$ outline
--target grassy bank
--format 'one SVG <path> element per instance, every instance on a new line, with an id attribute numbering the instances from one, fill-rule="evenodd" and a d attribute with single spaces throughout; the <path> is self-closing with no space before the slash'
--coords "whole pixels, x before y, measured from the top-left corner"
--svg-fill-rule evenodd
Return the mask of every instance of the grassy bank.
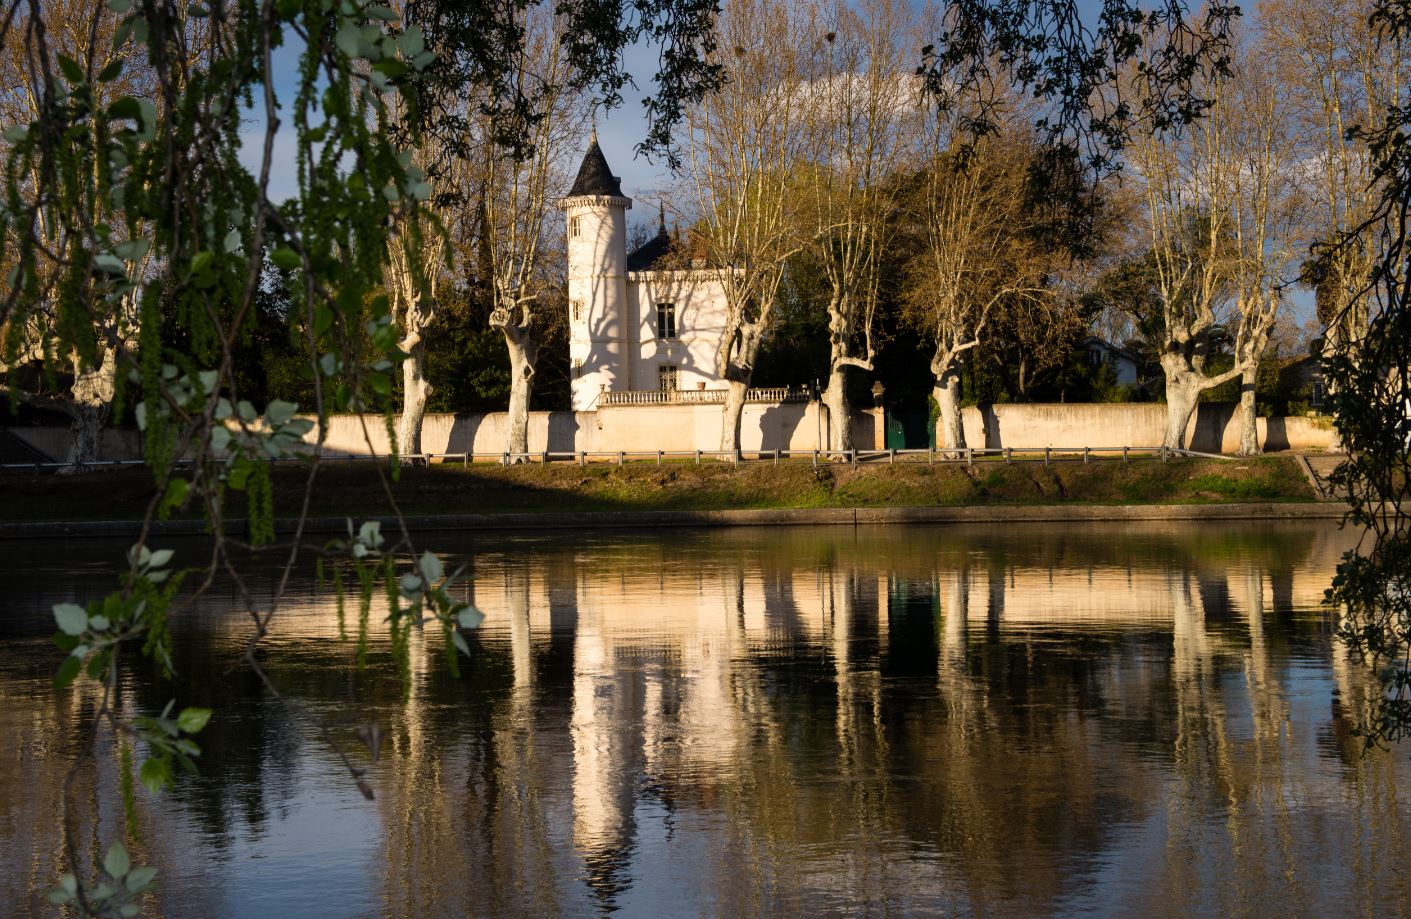
<path id="1" fill-rule="evenodd" d="M 392 488 L 405 514 L 483 514 L 541 511 L 709 510 L 786 508 L 1084 504 L 1176 504 L 1314 501 L 1315 497 L 1292 457 L 1274 456 L 1235 462 L 1205 459 L 1072 462 L 977 463 L 972 469 L 961 465 L 833 465 L 815 469 L 810 463 L 746 464 L 589 465 L 404 468 Z M 76 476 L 0 476 L 0 521 L 122 520 L 140 517 L 153 490 L 149 473 L 131 468 Z M 316 516 L 361 516 L 386 511 L 376 474 L 370 467 L 331 464 L 320 470 L 311 511 Z M 296 514 L 303 473 L 293 466 L 275 469 L 275 513 L 282 518 Z M 244 516 L 244 495 L 232 492 L 231 517 Z"/>

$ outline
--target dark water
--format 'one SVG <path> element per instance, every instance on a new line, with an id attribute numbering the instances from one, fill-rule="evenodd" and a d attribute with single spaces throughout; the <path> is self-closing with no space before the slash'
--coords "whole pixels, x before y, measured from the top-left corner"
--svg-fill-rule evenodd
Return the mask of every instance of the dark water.
<path id="1" fill-rule="evenodd" d="M 171 696 L 218 710 L 203 736 L 202 772 L 158 799 L 139 791 L 142 837 L 136 857 L 163 869 L 151 914 L 176 917 L 549 916 L 619 911 L 627 916 L 1034 915 L 1397 915 L 1411 911 L 1406 750 L 1363 754 L 1352 730 L 1372 691 L 1366 670 L 1335 645 L 1319 601 L 1348 537 L 1329 524 L 752 530 L 476 539 L 442 534 L 431 542 L 453 565 L 471 559 L 474 602 L 489 614 L 458 679 L 449 674 L 439 636 L 413 637 L 411 700 L 404 704 L 382 634 L 367 672 L 354 671 L 352 643 L 338 641 L 335 609 L 301 580 L 264 651 L 272 678 L 304 707 L 302 718 L 267 696 L 239 660 L 250 625 L 227 590 L 175 626 L 180 682 L 163 687 L 139 660 L 123 673 L 121 698 L 129 710 L 158 710 Z M 42 893 L 55 879 L 61 785 L 75 727 L 92 716 L 91 693 L 51 691 L 50 604 L 105 592 L 124 546 L 110 542 L 0 542 L 0 915 L 52 915 Z M 387 736 L 367 803 L 339 770 L 336 752 L 309 719 L 332 718 L 344 743 L 359 720 L 375 720 Z M 107 747 L 85 779 L 100 790 L 79 800 L 91 852 L 119 835 L 114 754 Z"/>

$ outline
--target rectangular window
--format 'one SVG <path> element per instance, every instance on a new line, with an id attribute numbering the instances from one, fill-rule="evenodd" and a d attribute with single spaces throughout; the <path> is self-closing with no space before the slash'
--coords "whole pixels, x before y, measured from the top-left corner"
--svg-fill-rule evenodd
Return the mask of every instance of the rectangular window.
<path id="1" fill-rule="evenodd" d="M 581 230 L 581 218 L 576 216 L 569 219 L 569 237 L 579 237 Z"/>
<path id="2" fill-rule="evenodd" d="M 579 379 L 582 377 L 584 362 L 582 359 L 575 359 L 573 362 L 573 375 L 575 379 Z"/>
<path id="3" fill-rule="evenodd" d="M 674 303 L 658 303 L 656 307 L 657 315 L 657 339 L 677 339 L 676 313 Z"/>
<path id="4" fill-rule="evenodd" d="M 578 299 L 571 300 L 571 313 L 573 321 L 578 321 L 582 319 L 582 300 Z"/>
<path id="5" fill-rule="evenodd" d="M 659 390 L 663 392 L 675 392 L 678 388 L 679 367 L 675 365 L 661 365 L 659 368 Z"/>

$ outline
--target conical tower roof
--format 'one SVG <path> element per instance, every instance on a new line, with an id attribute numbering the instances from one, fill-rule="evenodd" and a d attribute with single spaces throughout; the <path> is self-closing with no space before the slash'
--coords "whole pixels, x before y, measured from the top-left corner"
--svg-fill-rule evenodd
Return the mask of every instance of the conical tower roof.
<path id="1" fill-rule="evenodd" d="M 595 131 L 574 182 L 567 197 L 592 196 L 624 197 L 618 177 L 614 176 L 598 143 Z"/>

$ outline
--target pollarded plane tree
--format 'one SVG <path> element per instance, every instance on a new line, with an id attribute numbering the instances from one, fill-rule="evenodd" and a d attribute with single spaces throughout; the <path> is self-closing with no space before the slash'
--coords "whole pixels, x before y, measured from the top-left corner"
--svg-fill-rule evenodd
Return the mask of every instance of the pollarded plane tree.
<path id="1" fill-rule="evenodd" d="M 529 410 L 542 338 L 535 309 L 547 279 L 542 261 L 548 233 L 552 232 L 555 202 L 566 187 L 567 170 L 591 111 L 587 95 L 572 86 L 556 22 L 548 10 L 534 9 L 525 16 L 523 49 L 512 77 L 522 97 L 532 100 L 533 110 L 525 125 L 526 144 L 505 145 L 496 141 L 494 125 L 486 118 L 480 119 L 484 149 L 476 184 L 481 191 L 483 220 L 480 226 L 490 273 L 492 306 L 489 323 L 503 334 L 510 359 L 510 392 L 505 450 L 512 455 L 527 454 Z"/>
<path id="2" fill-rule="evenodd" d="M 1389 38 L 1372 15 L 1379 5 L 1373 0 L 1267 0 L 1258 7 L 1263 49 L 1273 57 L 1280 97 L 1289 105 L 1309 148 L 1302 167 L 1312 181 L 1311 204 L 1318 240 L 1305 267 L 1303 281 L 1315 290 L 1318 320 L 1324 325 L 1329 350 L 1366 327 L 1368 317 L 1367 290 L 1380 252 L 1367 235 L 1357 232 L 1376 215 L 1386 183 L 1368 143 L 1368 130 L 1384 123 L 1401 97 L 1407 77 L 1405 43 Z"/>
<path id="3" fill-rule="evenodd" d="M 934 157 L 917 178 L 910 218 L 916 252 L 907 267 L 905 303 L 910 320 L 934 342 L 931 369 L 935 382 L 934 394 L 940 413 L 937 434 L 938 445 L 953 451 L 965 446 L 960 413 L 961 373 L 966 354 L 982 344 L 998 312 L 1053 296 L 1043 280 L 1045 262 L 1033 237 L 1035 219 L 1027 192 L 1033 146 L 1021 134 L 993 135 Z"/>
<path id="4" fill-rule="evenodd" d="M 824 2 L 811 19 L 811 42 L 803 119 L 805 165 L 800 169 L 807 202 L 801 231 L 812 261 L 819 266 L 827 287 L 828 381 L 821 398 L 828 417 L 829 447 L 839 451 L 852 449 L 851 408 L 847 387 L 850 369 L 874 370 L 873 320 L 878 301 L 881 262 L 895 230 L 898 189 L 894 172 L 914 153 L 920 124 L 921 86 L 905 63 L 907 38 L 914 32 L 908 7 L 893 0 L 870 0 L 854 8 L 842 2 Z"/>
<path id="5" fill-rule="evenodd" d="M 1207 375 L 1207 365 L 1224 335 L 1240 318 L 1234 310 L 1232 270 L 1235 261 L 1234 220 L 1230 204 L 1236 167 L 1231 150 L 1231 112 L 1217 100 L 1206 117 L 1177 132 L 1155 131 L 1134 141 L 1129 150 L 1130 162 L 1142 185 L 1151 261 L 1161 316 L 1151 329 L 1164 377 L 1167 414 L 1163 445 L 1174 450 L 1186 448 L 1186 430 L 1202 392 L 1242 375 L 1244 368 L 1240 363 L 1221 373 Z"/>
<path id="6" fill-rule="evenodd" d="M 426 372 L 426 330 L 436 318 L 437 297 L 449 273 L 444 220 L 451 215 L 432 205 L 426 219 L 414 225 L 399 224 L 389 236 L 387 272 L 392 314 L 401 333 L 397 346 L 406 355 L 402 360 L 402 407 L 396 430 L 396 453 L 413 456 L 422 453 L 422 429 L 427 403 L 432 391 Z"/>
<path id="7" fill-rule="evenodd" d="M 1309 245 L 1308 149 L 1296 124 L 1293 102 L 1280 88 L 1279 72 L 1265 48 L 1258 45 L 1241 55 L 1229 82 L 1209 119 L 1218 121 L 1232 164 L 1226 175 L 1230 185 L 1225 196 L 1229 214 L 1231 262 L 1229 272 L 1237 324 L 1233 345 L 1236 366 L 1241 370 L 1240 401 L 1235 415 L 1240 434 L 1239 455 L 1259 454 L 1256 403 L 1256 378 L 1276 323 L 1286 310 L 1285 290 L 1295 282 Z"/>
<path id="8" fill-rule="evenodd" d="M 746 0 L 728 7 L 719 21 L 719 61 L 725 81 L 721 88 L 689 111 L 685 177 L 698 218 L 694 229 L 709 266 L 717 272 L 725 298 L 725 321 L 715 369 L 727 386 L 722 416 L 721 450 L 739 450 L 743 409 L 762 341 L 769 332 L 787 260 L 801 249 L 796 212 L 800 204 L 791 172 L 801 159 L 801 130 L 806 101 L 800 56 L 810 36 L 799 9 L 787 0 Z"/>

